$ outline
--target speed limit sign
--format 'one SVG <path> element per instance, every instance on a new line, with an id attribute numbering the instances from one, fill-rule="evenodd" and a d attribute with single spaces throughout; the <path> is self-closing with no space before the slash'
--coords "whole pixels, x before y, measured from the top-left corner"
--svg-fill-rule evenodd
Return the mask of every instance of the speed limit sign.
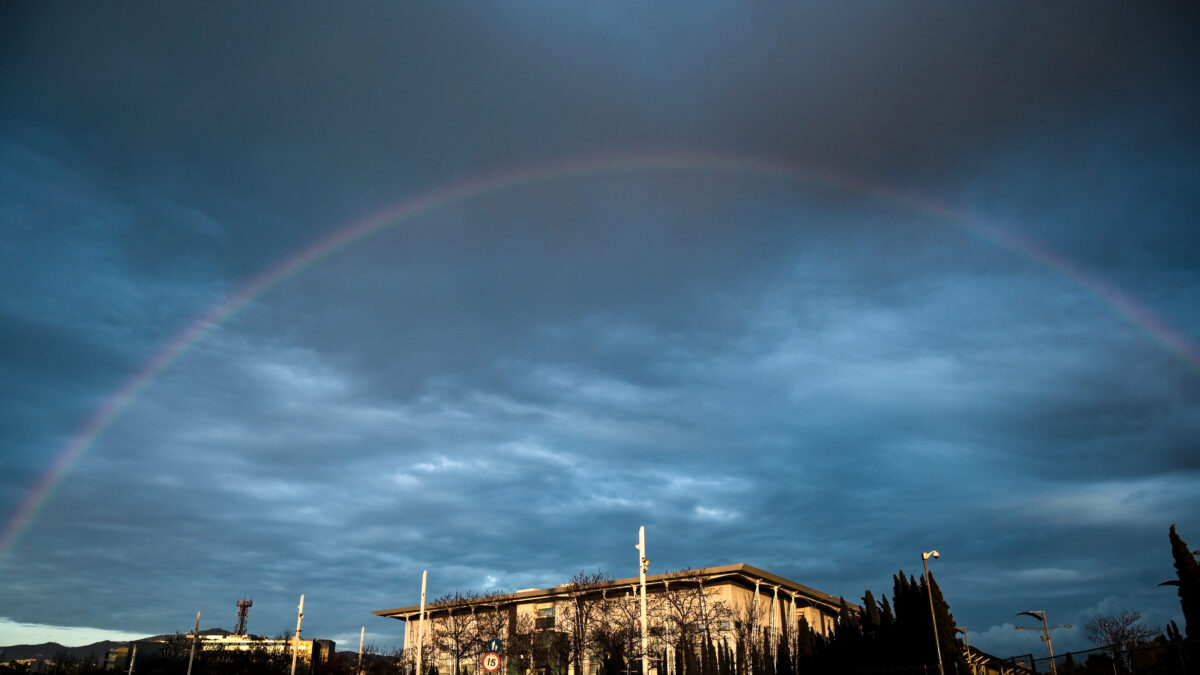
<path id="1" fill-rule="evenodd" d="M 490 673 L 496 672 L 500 667 L 500 657 L 498 653 L 494 652 L 487 652 L 482 657 L 481 665 L 484 671 Z"/>

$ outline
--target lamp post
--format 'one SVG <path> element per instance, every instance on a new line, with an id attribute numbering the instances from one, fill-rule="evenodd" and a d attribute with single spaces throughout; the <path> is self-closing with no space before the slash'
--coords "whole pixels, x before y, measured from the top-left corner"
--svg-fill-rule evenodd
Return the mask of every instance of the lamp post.
<path id="1" fill-rule="evenodd" d="M 1017 616 L 1025 615 L 1041 620 L 1043 634 L 1041 638 L 1046 644 L 1050 665 L 1050 670 L 1052 675 L 1057 675 L 1056 665 L 1051 641 L 1050 630 L 1054 628 L 1071 628 L 1071 624 L 1049 627 L 1046 618 L 1046 612 L 1043 610 L 1029 610 L 1031 611 L 1019 612 Z M 1027 629 L 1036 629 L 1037 627 L 1016 626 L 1016 630 Z"/>
<path id="2" fill-rule="evenodd" d="M 937 559 L 941 556 L 937 550 L 921 553 L 929 602 L 935 645 L 937 652 L 939 675 L 944 675 L 944 669 L 942 657 L 940 650 L 940 642 L 938 634 L 936 618 L 934 611 L 932 596 L 932 590 L 927 562 L 930 557 Z"/>

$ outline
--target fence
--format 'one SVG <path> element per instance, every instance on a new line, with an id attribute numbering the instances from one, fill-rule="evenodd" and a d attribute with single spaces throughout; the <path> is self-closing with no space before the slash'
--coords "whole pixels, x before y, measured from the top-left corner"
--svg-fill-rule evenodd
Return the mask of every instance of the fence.
<path id="1" fill-rule="evenodd" d="M 1049 657 L 1034 658 L 1032 654 L 1014 656 L 1006 660 L 1018 672 L 1029 670 L 1035 673 L 1056 673 L 1060 675 L 1200 675 L 1200 641 L 1194 640 L 1160 641 L 1132 646 L 1127 648 L 1116 645 L 1055 655 L 1052 669 Z"/>

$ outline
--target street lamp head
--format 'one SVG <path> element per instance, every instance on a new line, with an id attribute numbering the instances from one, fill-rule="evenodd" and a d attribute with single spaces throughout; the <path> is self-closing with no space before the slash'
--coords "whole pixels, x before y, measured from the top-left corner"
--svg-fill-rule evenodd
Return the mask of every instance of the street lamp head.
<path id="1" fill-rule="evenodd" d="M 937 550 L 932 551 L 927 553 L 922 553 L 922 559 L 927 560 L 931 557 L 935 559 L 939 558 L 941 556 Z"/>

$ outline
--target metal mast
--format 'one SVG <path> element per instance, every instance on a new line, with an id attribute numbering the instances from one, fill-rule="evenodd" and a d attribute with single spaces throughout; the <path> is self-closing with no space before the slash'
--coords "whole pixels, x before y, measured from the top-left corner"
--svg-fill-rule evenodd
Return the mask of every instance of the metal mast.
<path id="1" fill-rule="evenodd" d="M 365 635 L 365 626 L 363 626 L 360 635 L 360 642 L 358 652 L 358 662 L 357 673 L 361 675 L 362 671 L 362 657 Z"/>
<path id="2" fill-rule="evenodd" d="M 646 587 L 646 574 L 648 567 L 648 559 L 646 558 L 645 527 L 641 526 L 639 530 L 639 542 L 636 546 L 639 552 L 640 600 L 641 646 L 642 675 L 649 675 L 649 662 L 647 628 Z"/>
<path id="3" fill-rule="evenodd" d="M 302 620 L 303 619 L 304 595 L 300 595 L 300 602 L 298 608 L 298 616 L 296 630 L 293 639 L 293 644 L 291 670 L 291 675 L 295 675 L 297 659 L 297 651 L 298 651 Z"/>
<path id="4" fill-rule="evenodd" d="M 191 675 L 196 643 L 198 635 L 201 613 L 199 610 L 197 614 L 194 631 L 193 631 L 187 671 L 187 675 Z"/>
<path id="5" fill-rule="evenodd" d="M 246 635 L 247 631 L 247 622 L 249 610 L 253 603 L 252 599 L 244 597 L 236 603 L 238 610 L 237 614 L 238 618 L 234 634 L 239 636 Z"/>
<path id="6" fill-rule="evenodd" d="M 422 675 L 422 658 L 423 632 L 425 620 L 426 587 L 427 579 L 427 570 L 423 570 L 422 576 L 420 600 L 420 610 L 417 637 L 416 675 Z"/>

